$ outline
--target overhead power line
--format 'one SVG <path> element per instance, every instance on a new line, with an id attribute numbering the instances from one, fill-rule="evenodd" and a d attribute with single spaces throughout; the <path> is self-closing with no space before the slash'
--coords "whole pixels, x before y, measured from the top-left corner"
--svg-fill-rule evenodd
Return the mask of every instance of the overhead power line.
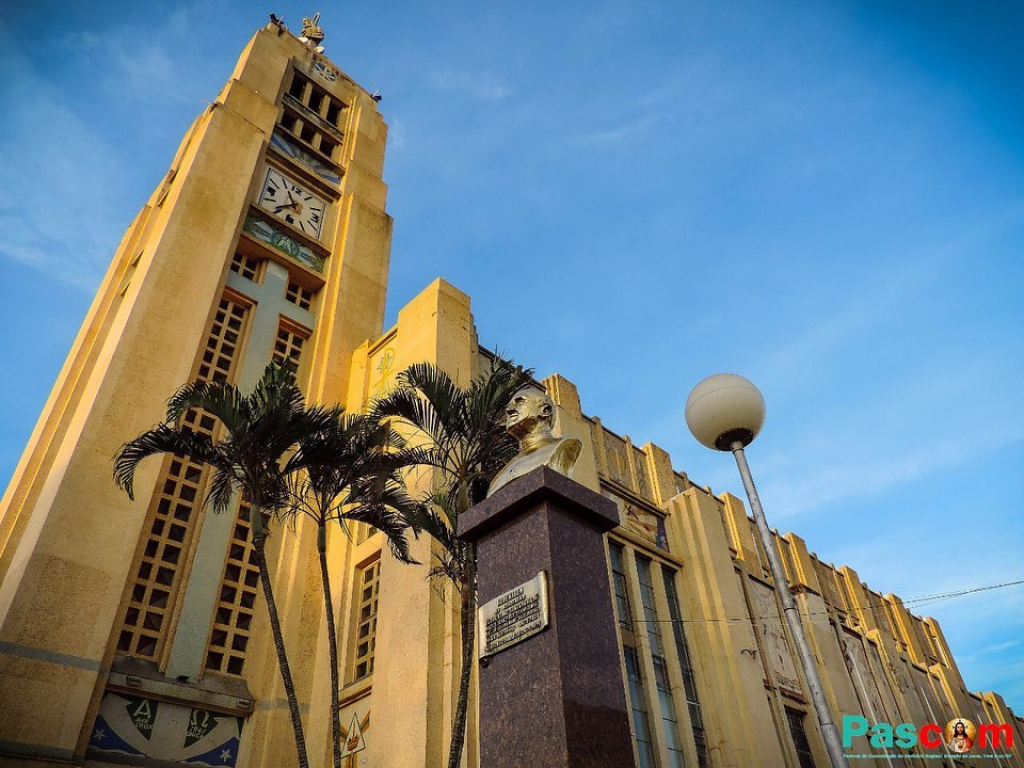
<path id="1" fill-rule="evenodd" d="M 903 605 L 915 604 L 926 605 L 972 594 L 1017 586 L 1024 585 L 1024 579 L 1002 583 L 922 596 L 901 601 Z M 718 618 L 680 619 L 660 619 L 656 620 L 632 619 L 632 624 L 665 623 L 673 624 L 678 623 L 688 624 L 709 623 L 751 623 L 755 621 L 784 621 L 783 617 L 779 615 L 771 616 L 749 616 L 733 618 L 724 617 Z M 881 603 L 854 608 L 850 610 L 842 609 L 835 609 L 847 613 L 856 613 L 860 611 L 883 609 L 889 604 Z M 830 611 L 817 611 L 801 612 L 801 616 L 828 615 Z"/>

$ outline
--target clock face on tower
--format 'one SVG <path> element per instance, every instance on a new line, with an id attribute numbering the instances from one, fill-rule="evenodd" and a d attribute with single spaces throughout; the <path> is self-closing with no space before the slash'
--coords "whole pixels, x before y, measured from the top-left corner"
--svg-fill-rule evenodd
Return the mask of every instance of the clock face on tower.
<path id="1" fill-rule="evenodd" d="M 326 211 L 326 201 L 319 197 L 273 167 L 268 167 L 264 180 L 261 186 L 257 203 L 263 208 L 307 234 L 319 239 Z"/>

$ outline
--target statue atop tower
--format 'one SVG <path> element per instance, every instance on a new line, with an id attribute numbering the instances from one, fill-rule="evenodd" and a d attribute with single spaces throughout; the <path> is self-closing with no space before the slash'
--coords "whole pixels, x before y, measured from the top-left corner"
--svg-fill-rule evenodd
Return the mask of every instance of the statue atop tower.
<path id="1" fill-rule="evenodd" d="M 324 49 L 321 44 L 325 36 L 323 31 L 319 24 L 320 12 L 316 12 L 312 18 L 308 17 L 304 17 L 300 40 L 316 50 L 318 53 L 322 53 Z"/>

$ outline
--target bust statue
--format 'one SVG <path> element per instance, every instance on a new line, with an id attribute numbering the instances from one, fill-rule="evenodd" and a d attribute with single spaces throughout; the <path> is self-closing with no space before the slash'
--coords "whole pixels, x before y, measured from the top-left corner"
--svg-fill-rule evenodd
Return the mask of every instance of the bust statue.
<path id="1" fill-rule="evenodd" d="M 491 496 L 501 487 L 541 466 L 547 466 L 570 478 L 582 448 L 581 440 L 571 437 L 557 438 L 551 433 L 555 410 L 553 401 L 542 391 L 533 386 L 526 386 L 514 394 L 506 410 L 506 430 L 519 441 L 519 453 L 499 471 L 490 484 L 487 495 Z"/>

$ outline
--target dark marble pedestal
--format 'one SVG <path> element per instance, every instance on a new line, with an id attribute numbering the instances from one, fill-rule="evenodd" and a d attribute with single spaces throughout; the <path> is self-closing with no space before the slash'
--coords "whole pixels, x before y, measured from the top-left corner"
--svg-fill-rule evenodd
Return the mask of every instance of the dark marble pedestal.
<path id="1" fill-rule="evenodd" d="M 461 516 L 458 534 L 477 544 L 480 605 L 546 571 L 549 585 L 550 624 L 547 629 L 482 661 L 480 672 L 480 752 L 482 768 L 633 768 L 634 762 L 603 536 L 620 522 L 613 502 L 545 466 L 515 480 Z"/>

